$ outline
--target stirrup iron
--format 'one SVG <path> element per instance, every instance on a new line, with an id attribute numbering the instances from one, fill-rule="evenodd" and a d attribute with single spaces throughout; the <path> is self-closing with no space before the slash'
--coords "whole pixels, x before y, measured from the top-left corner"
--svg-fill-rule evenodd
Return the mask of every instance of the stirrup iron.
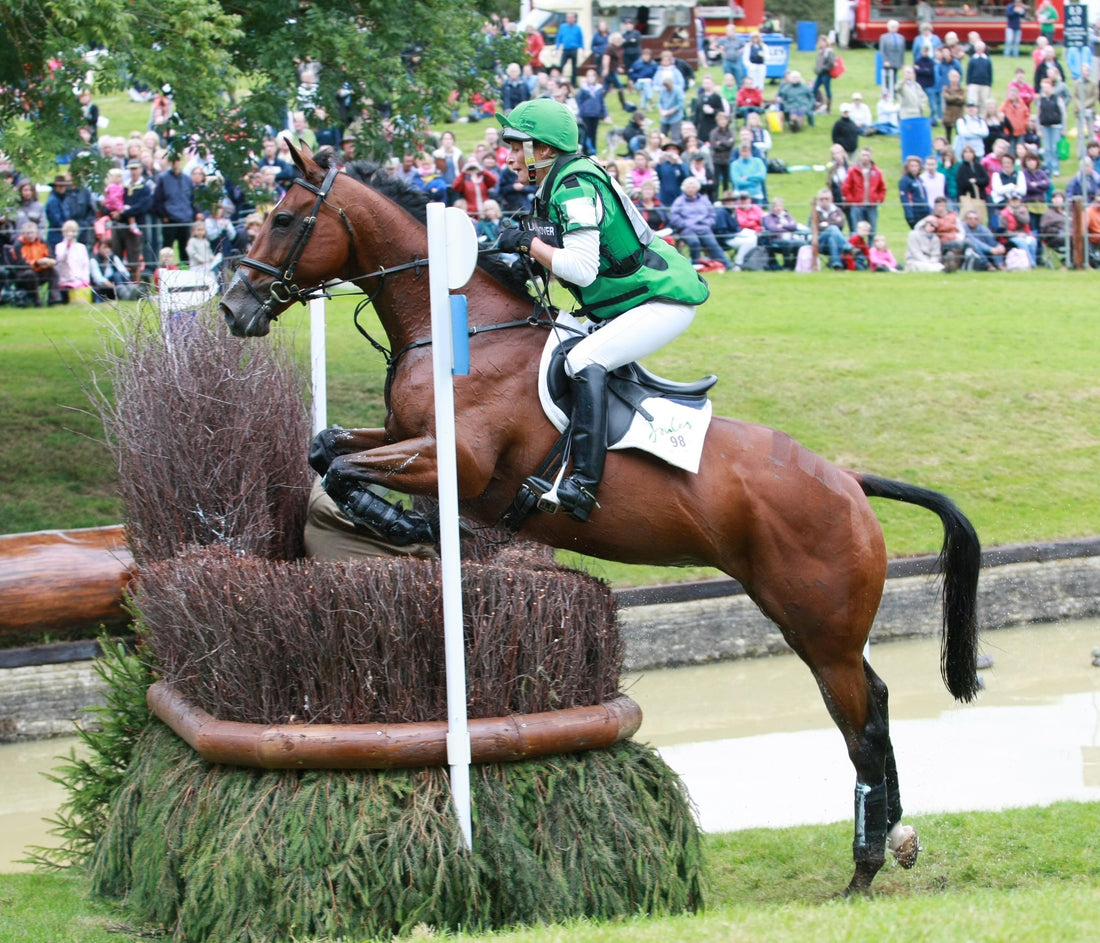
<path id="1" fill-rule="evenodd" d="M 546 486 L 540 494 L 537 503 L 538 510 L 548 514 L 555 514 L 562 506 L 557 492 L 565 474 L 565 463 L 563 463 L 556 477 L 552 483 L 531 477 L 527 481 L 535 484 L 539 487 Z"/>

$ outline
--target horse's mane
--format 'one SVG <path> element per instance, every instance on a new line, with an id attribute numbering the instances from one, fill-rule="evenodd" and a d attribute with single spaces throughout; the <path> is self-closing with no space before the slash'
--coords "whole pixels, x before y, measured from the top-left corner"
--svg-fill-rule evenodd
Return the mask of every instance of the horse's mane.
<path id="1" fill-rule="evenodd" d="M 411 188 L 404 180 L 382 170 L 380 165 L 374 161 L 358 160 L 344 164 L 344 172 L 353 179 L 375 190 L 407 211 L 422 224 L 426 225 L 428 199 L 426 192 Z M 526 274 L 520 269 L 515 269 L 495 254 L 480 254 L 478 264 L 480 268 L 513 293 L 523 297 L 527 297 Z M 326 170 L 330 167 L 335 153 L 332 148 L 322 147 L 314 156 L 314 160 Z"/>

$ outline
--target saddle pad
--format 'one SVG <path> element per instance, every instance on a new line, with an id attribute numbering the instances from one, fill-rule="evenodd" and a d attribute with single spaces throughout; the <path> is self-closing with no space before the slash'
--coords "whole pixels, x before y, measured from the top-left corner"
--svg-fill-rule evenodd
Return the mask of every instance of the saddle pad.
<path id="1" fill-rule="evenodd" d="M 678 468 L 697 474 L 707 430 L 712 416 L 712 404 L 706 396 L 669 398 L 656 395 L 641 396 L 640 410 L 636 410 L 626 402 L 630 397 L 620 397 L 612 392 L 609 396 L 609 449 L 618 450 L 630 448 L 640 449 Z M 550 332 L 541 359 L 539 371 L 539 396 L 545 414 L 559 432 L 564 432 L 569 424 L 570 384 L 564 377 L 562 342 L 583 336 L 588 329 L 567 312 L 561 312 L 555 322 L 563 329 Z M 619 382 L 618 378 L 610 378 L 609 387 Z"/>

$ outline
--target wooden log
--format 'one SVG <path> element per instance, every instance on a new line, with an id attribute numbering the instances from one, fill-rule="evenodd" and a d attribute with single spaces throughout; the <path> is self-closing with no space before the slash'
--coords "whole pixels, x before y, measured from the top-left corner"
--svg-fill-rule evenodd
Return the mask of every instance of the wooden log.
<path id="1" fill-rule="evenodd" d="M 57 530 L 0 536 L 0 638 L 68 630 L 101 623 L 112 627 L 125 624 L 130 618 L 122 608 L 123 592 L 135 572 L 133 558 L 127 546 L 124 526 L 116 526 L 63 531 Z"/>
<path id="2" fill-rule="evenodd" d="M 154 683 L 147 692 L 149 709 L 209 763 L 270 769 L 388 769 L 446 765 L 446 721 L 402 724 L 360 725 L 256 724 L 217 720 L 184 697 L 175 687 L 163 681 Z M 633 735 L 641 724 L 641 710 L 631 698 L 620 695 L 602 704 L 565 710 L 469 721 L 473 763 L 507 762 L 560 753 L 575 752 L 609 746 Z"/>

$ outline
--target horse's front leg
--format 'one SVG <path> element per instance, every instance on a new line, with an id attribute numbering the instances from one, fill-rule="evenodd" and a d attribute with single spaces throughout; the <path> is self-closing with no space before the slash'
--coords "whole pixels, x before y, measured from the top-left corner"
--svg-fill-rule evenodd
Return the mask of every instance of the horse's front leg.
<path id="1" fill-rule="evenodd" d="M 387 444 L 387 436 L 385 428 L 353 429 L 345 429 L 338 426 L 333 426 L 323 430 L 314 437 L 310 445 L 309 456 L 309 464 L 319 475 L 324 476 L 335 459 L 344 455 L 374 450 Z"/>
<path id="2" fill-rule="evenodd" d="M 435 439 L 429 436 L 380 444 L 365 451 L 347 453 L 342 451 L 353 441 L 368 441 L 372 432 L 385 434 L 383 430 L 357 430 L 368 435 L 355 440 L 345 434 L 350 430 L 326 430 L 315 439 L 310 461 L 314 468 L 327 461 L 322 484 L 325 490 L 353 524 L 367 533 L 397 546 L 438 542 L 438 525 L 417 512 L 406 510 L 371 491 L 372 484 L 409 493 L 431 493 L 438 483 Z M 314 451 L 321 457 L 314 462 Z"/>

